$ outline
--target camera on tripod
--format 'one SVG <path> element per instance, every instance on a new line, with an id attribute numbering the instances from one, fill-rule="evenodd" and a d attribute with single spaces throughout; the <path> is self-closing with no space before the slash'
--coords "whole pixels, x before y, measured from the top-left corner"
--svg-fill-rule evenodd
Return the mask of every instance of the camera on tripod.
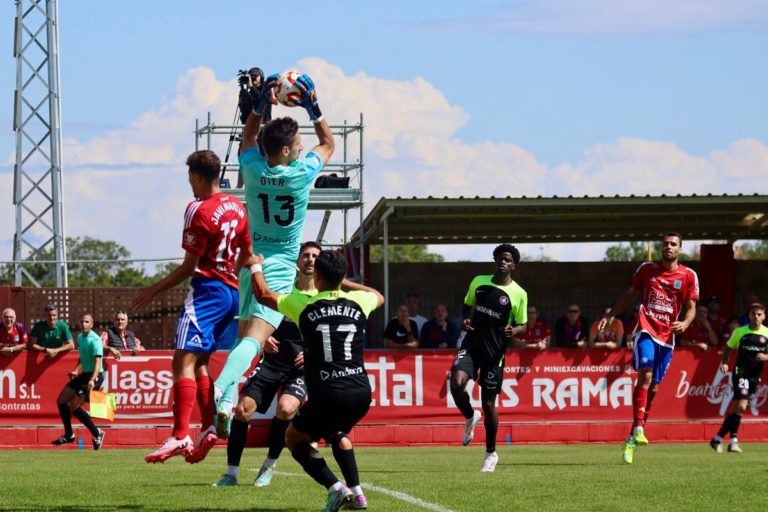
<path id="1" fill-rule="evenodd" d="M 255 87 L 256 88 L 260 89 L 263 83 L 264 77 L 263 71 L 257 67 L 253 67 L 246 71 L 242 69 L 238 71 L 238 84 L 242 90 L 249 90 Z"/>

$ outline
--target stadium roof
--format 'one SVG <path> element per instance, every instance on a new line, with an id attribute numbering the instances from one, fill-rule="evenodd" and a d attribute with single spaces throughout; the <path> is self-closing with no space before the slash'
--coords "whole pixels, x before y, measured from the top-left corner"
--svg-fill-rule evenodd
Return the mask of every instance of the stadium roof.
<path id="1" fill-rule="evenodd" d="M 367 244 L 383 244 L 386 232 L 389 244 L 457 244 L 506 242 L 515 243 L 534 243 L 624 241 L 644 241 L 656 239 L 668 230 L 679 231 L 684 239 L 709 240 L 768 239 L 768 195 L 736 195 L 559 197 L 417 198 L 381 198 L 363 222 L 365 239 Z M 359 228 L 352 239 L 357 240 L 360 234 Z"/>

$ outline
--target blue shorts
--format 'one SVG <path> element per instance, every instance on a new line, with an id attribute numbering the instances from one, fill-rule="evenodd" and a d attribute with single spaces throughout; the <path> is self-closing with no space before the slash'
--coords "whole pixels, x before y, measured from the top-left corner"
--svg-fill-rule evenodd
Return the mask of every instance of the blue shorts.
<path id="1" fill-rule="evenodd" d="M 673 348 L 662 345 L 654 341 L 650 335 L 646 331 L 635 334 L 633 353 L 633 367 L 636 371 L 642 368 L 653 368 L 653 373 L 652 382 L 657 384 L 661 382 L 668 369 L 671 362 Z"/>
<path id="2" fill-rule="evenodd" d="M 174 348 L 194 352 L 209 352 L 215 350 L 218 341 L 222 339 L 227 329 L 237 313 L 238 299 L 238 290 L 217 280 L 202 278 L 196 278 L 191 281 L 191 285 L 178 319 L 174 343 Z"/>
<path id="3" fill-rule="evenodd" d="M 240 292 L 239 315 L 241 320 L 248 320 L 252 317 L 261 318 L 277 329 L 283 318 L 281 313 L 259 303 L 253 294 L 251 282 L 251 274 L 249 269 L 242 268 L 239 277 Z M 295 281 L 297 268 L 294 260 L 290 262 L 279 256 L 269 256 L 264 259 L 263 270 L 265 279 L 271 291 L 286 295 L 291 292 Z"/>

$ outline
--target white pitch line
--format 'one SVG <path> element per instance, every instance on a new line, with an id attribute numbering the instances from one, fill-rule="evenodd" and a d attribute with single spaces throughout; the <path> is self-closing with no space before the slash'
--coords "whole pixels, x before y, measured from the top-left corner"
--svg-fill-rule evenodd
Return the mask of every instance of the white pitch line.
<path id="1" fill-rule="evenodd" d="M 402 492 L 392 490 L 372 484 L 362 482 L 361 485 L 364 489 L 383 494 L 400 500 L 410 504 L 415 505 L 434 512 L 455 512 L 454 510 L 440 506 L 439 504 L 431 503 Z M 284 476 L 295 477 L 304 477 L 308 475 L 277 471 L 276 471 L 275 474 Z"/>
<path id="2" fill-rule="evenodd" d="M 402 492 L 395 491 L 368 483 L 360 483 L 367 490 L 369 489 L 376 492 L 390 496 L 410 504 L 416 505 L 428 510 L 435 512 L 456 512 L 451 509 L 445 508 L 437 504 L 428 502 Z"/>

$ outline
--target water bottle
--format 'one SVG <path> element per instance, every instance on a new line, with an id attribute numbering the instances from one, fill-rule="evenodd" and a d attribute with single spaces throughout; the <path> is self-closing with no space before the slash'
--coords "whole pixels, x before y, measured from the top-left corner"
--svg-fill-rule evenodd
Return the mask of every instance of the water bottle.
<path id="1" fill-rule="evenodd" d="M 506 438 L 506 443 L 507 445 L 511 445 L 512 443 L 511 434 L 509 433 L 507 433 Z"/>
<path id="2" fill-rule="evenodd" d="M 78 449 L 83 450 L 84 448 L 84 441 L 82 436 L 79 436 L 78 439 Z"/>

